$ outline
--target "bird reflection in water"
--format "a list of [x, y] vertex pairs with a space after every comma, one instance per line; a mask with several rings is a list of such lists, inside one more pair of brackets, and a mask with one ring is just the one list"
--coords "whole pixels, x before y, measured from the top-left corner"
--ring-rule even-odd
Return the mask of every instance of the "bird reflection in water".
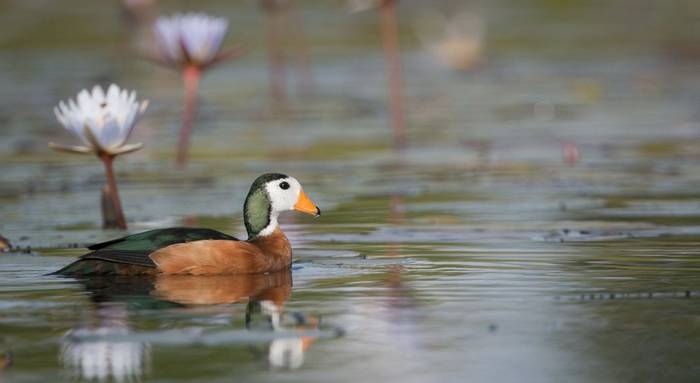
[[[129, 313], [135, 309], [196, 308], [206, 305], [216, 305], [246, 303], [245, 328], [252, 332], [273, 332], [273, 336], [262, 343], [249, 344], [251, 352], [274, 369], [295, 369], [302, 366], [305, 352], [315, 340], [315, 336], [307, 336], [308, 332], [317, 330], [320, 322], [317, 317], [295, 312], [291, 313], [285, 312], [284, 306], [291, 296], [292, 279], [290, 271], [269, 274], [224, 276], [204, 276], [162, 275], [152, 278], [117, 277], [97, 278], [81, 281], [90, 293], [95, 306], [79, 325], [68, 331], [61, 340], [60, 359], [69, 375], [74, 378], [104, 381], [136, 381], [149, 372], [150, 364], [151, 345], [145, 341], [139, 340], [129, 322]], [[293, 332], [305, 332], [304, 336]]]
[[319, 317], [304, 315], [298, 312], [284, 312], [281, 307], [268, 300], [249, 302], [246, 312], [246, 329], [253, 331], [271, 331], [284, 335], [274, 339], [262, 350], [251, 344], [251, 352], [261, 358], [266, 355], [270, 367], [277, 369], [297, 369], [303, 365], [305, 352], [312, 345], [316, 338], [312, 336], [288, 336], [291, 331], [311, 331], [319, 328], [320, 322]]

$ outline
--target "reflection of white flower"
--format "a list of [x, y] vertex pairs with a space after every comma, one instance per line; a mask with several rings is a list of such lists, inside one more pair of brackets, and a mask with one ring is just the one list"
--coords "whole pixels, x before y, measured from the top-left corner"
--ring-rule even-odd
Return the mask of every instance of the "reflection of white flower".
[[72, 146], [50, 143], [50, 147], [55, 149], [79, 153], [105, 153], [114, 155], [126, 153], [139, 149], [143, 144], [125, 144], [128, 138], [140, 117], [144, 112], [148, 104], [147, 101], [137, 102], [135, 92], [122, 91], [117, 85], [111, 84], [108, 89], [106, 94], [100, 86], [95, 86], [90, 93], [84, 89], [78, 95], [75, 101], [70, 99], [67, 104], [61, 101], [54, 111], [59, 122], [70, 132], [82, 141], [84, 146]]
[[228, 22], [225, 18], [212, 17], [202, 13], [189, 13], [184, 15], [178, 14], [168, 17], [161, 17], [156, 21], [154, 29], [161, 58], [171, 64], [180, 66], [187, 65], [206, 66], [216, 60], [228, 27]]
[[279, 338], [281, 339], [276, 339], [271, 342], [268, 354], [268, 359], [272, 367], [277, 368], [296, 369], [302, 366], [304, 359], [304, 346], [302, 338]]
[[73, 377], [85, 380], [127, 382], [140, 380], [146, 369], [150, 351], [148, 344], [131, 341], [114, 341], [100, 340], [92, 341], [88, 340], [84, 341], [78, 340], [82, 337], [122, 336], [129, 334], [129, 329], [122, 327], [100, 327], [95, 329], [77, 329], [69, 331], [62, 340], [60, 352], [62, 362]]

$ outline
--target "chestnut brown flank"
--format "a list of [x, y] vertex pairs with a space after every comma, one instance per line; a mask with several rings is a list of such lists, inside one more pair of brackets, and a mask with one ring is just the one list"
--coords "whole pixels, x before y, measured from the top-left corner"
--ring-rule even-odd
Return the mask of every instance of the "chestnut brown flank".
[[185, 274], [196, 275], [229, 274], [249, 274], [284, 270], [290, 268], [292, 252], [287, 236], [278, 228], [269, 235], [258, 237], [250, 241], [212, 240], [204, 240], [174, 244], [158, 250], [149, 255], [156, 264], [159, 271], [165, 274]]

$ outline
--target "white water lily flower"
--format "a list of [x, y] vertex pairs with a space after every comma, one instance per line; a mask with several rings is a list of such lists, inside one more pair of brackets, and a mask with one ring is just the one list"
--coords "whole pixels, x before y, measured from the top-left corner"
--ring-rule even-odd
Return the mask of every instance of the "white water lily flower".
[[218, 60], [221, 46], [228, 28], [228, 22], [225, 18], [212, 17], [202, 13], [189, 13], [185, 14], [178, 14], [168, 17], [161, 17], [156, 21], [154, 29], [161, 58], [171, 65], [181, 66], [185, 65], [206, 66]]
[[126, 144], [127, 140], [139, 119], [147, 107], [148, 101], [137, 102], [135, 91], [121, 90], [117, 85], [111, 84], [106, 93], [99, 85], [94, 87], [91, 92], [85, 89], [80, 92], [76, 98], [77, 102], [72, 99], [68, 100], [67, 104], [61, 101], [54, 111], [59, 122], [82, 142], [84, 146], [74, 146], [51, 143], [48, 145], [54, 149], [78, 153], [89, 153], [114, 155], [127, 153], [137, 150], [142, 147], [142, 143], [134, 144]]

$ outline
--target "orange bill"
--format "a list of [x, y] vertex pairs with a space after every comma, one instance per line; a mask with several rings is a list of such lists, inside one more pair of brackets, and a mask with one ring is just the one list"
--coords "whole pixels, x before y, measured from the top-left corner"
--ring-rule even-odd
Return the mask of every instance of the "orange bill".
[[295, 210], [319, 217], [321, 213], [319, 208], [315, 204], [314, 202], [309, 199], [303, 190], [301, 190], [297, 201], [294, 207]]

